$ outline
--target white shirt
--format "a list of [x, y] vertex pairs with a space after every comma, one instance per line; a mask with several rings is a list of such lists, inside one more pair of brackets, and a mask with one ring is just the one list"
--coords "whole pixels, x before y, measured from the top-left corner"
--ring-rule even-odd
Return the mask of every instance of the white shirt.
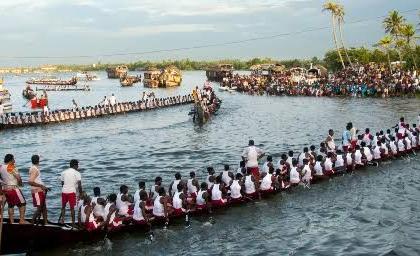
[[112, 95], [109, 99], [109, 103], [112, 105], [115, 105], [116, 103], [116, 97]]
[[0, 116], [4, 114], [4, 108], [3, 104], [0, 104]]
[[67, 169], [61, 173], [61, 181], [63, 182], [62, 193], [76, 193], [78, 185], [78, 182], [81, 181], [81, 173], [76, 170], [72, 168], [69, 168]]
[[260, 149], [254, 146], [250, 146], [246, 148], [245, 148], [242, 154], [242, 156], [246, 158], [247, 160], [246, 167], [252, 168], [253, 167], [258, 167], [258, 157], [263, 154], [263, 151]]
[[[6, 184], [4, 185], [11, 186], [17, 186], [18, 184], [18, 182], [16, 178], [12, 174], [7, 171], [7, 166], [6, 164], [2, 164], [0, 168], [0, 172], [1, 180]], [[19, 170], [15, 169], [15, 172], [18, 173], [18, 171]]]

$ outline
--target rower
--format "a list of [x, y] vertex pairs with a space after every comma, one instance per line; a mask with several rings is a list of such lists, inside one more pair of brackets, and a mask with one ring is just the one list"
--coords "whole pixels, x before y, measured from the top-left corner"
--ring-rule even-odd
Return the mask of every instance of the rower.
[[301, 172], [302, 180], [301, 178], [302, 182], [303, 182], [309, 185], [312, 178], [312, 169], [309, 163], [309, 160], [305, 158], [304, 160], [303, 158], [303, 168]]
[[211, 211], [211, 202], [210, 204], [211, 198], [208, 191], [208, 186], [206, 182], [202, 182], [200, 186], [200, 190], [198, 191], [196, 203], [196, 210], [201, 211], [205, 210], [207, 209], [210, 213]]
[[144, 181], [139, 181], [138, 184], [138, 188], [135, 192], [133, 196], [133, 202], [136, 203], [140, 200], [140, 195], [141, 191], [145, 191], [147, 195], [146, 189], [146, 185]]
[[398, 149], [395, 139], [395, 137], [391, 136], [390, 136], [390, 140], [389, 144], [390, 152], [394, 157], [398, 155]]
[[[361, 167], [365, 165], [363, 161], [362, 160], [363, 154], [362, 156], [361, 147], [358, 145], [356, 145], [356, 149], [354, 155], [354, 160], [355, 166], [356, 168]], [[362, 144], [364, 143], [363, 141]], [[370, 148], [369, 151], [370, 153]]]
[[258, 161], [264, 154], [263, 150], [262, 150], [254, 145], [254, 140], [249, 140], [248, 147], [245, 148], [242, 154], [242, 159], [247, 162], [246, 163], [246, 167], [251, 170], [252, 174], [257, 181], [258, 183], [260, 174], [259, 172]]
[[129, 217], [133, 212], [132, 213], [133, 209], [132, 206], [133, 200], [131, 196], [131, 195], [128, 194], [128, 187], [125, 185], [121, 185], [120, 188], [120, 192], [117, 196], [116, 203], [116, 205], [119, 211], [118, 210], [118, 215], [124, 217]]
[[323, 161], [323, 157], [320, 155], [318, 155], [314, 166], [315, 174], [317, 176], [322, 176], [324, 175], [323, 170], [324, 169], [322, 161]]
[[190, 174], [190, 179], [188, 179], [187, 183], [188, 201], [193, 204], [195, 203], [195, 200], [197, 196], [197, 193], [199, 189], [199, 184], [197, 178], [196, 180], [196, 175], [194, 171], [191, 171]]
[[266, 194], [268, 194], [274, 192], [274, 184], [276, 183], [276, 179], [274, 175], [274, 168], [270, 162], [268, 169], [269, 169], [268, 172], [263, 172], [261, 178], [262, 176], [261, 186], [260, 184], [261, 193]]
[[370, 146], [371, 145], [371, 141], [373, 138], [371, 134], [370, 135], [370, 130], [371, 129], [367, 128], [365, 129], [365, 133], [364, 133], [362, 141], [365, 142], [366, 146]]
[[308, 158], [307, 157], [309, 151], [308, 147], [304, 147], [303, 152], [298, 155], [298, 164], [299, 166], [303, 166], [304, 165], [303, 160]]
[[327, 149], [327, 152], [335, 152], [336, 146], [334, 140], [334, 132], [331, 128], [330, 130], [329, 128], [328, 135], [325, 141]]
[[270, 155], [268, 156], [267, 157], [267, 161], [263, 164], [262, 168], [262, 172], [268, 173], [269, 172], [269, 168], [268, 165], [271, 164], [272, 166], [272, 162], [273, 160], [271, 155]]
[[241, 160], [243, 161], [240, 161], [239, 167], [236, 172], [237, 173], [241, 173], [243, 176], [246, 172], [245, 163], [245, 161]]
[[14, 207], [17, 206], [19, 210], [19, 214], [20, 216], [19, 220], [19, 224], [25, 224], [25, 218], [26, 202], [24, 197], [19, 187], [23, 185], [21, 177], [18, 170], [15, 166], [15, 160], [13, 154], [6, 154], [4, 160], [4, 165], [0, 165], [0, 174], [1, 178], [2, 190], [4, 192], [8, 206], [9, 223], [14, 224]]
[[207, 170], [208, 174], [206, 178], [206, 182], [209, 189], [213, 186], [215, 178], [214, 175], [215, 171], [214, 171], [213, 167], [207, 167]]
[[332, 152], [328, 152], [327, 155], [327, 156], [324, 161], [324, 174], [327, 175], [332, 175], [334, 174], [333, 165], [334, 159], [333, 161], [333, 156], [334, 156]]
[[117, 195], [113, 193], [108, 196], [108, 201], [105, 207], [106, 222], [105, 222], [109, 230], [110, 229], [115, 229], [119, 227], [123, 224], [121, 219], [117, 217], [118, 212], [118, 208], [116, 206]]
[[251, 168], [247, 168], [247, 173], [245, 177], [244, 185], [245, 189], [245, 193], [247, 197], [252, 199], [256, 199], [259, 194], [258, 191], [258, 185], [257, 181], [252, 174], [252, 170]]
[[[336, 159], [334, 164], [334, 168], [335, 172], [341, 172], [345, 170], [346, 169], [345, 165], [345, 161], [343, 157], [343, 152], [341, 150], [337, 150], [337, 154]], [[348, 151], [346, 150], [350, 147], [348, 147], [344, 150]]]
[[135, 202], [134, 208], [133, 219], [133, 223], [136, 225], [142, 225], [140, 226], [146, 225], [150, 225], [149, 222], [148, 217], [146, 213], [146, 208], [148, 197], [148, 195], [146, 191], [142, 190], [139, 193], [139, 200]]
[[41, 213], [42, 214], [44, 226], [48, 223], [47, 217], [46, 198], [46, 194], [48, 190], [44, 185], [41, 178], [40, 165], [39, 166], [40, 158], [38, 155], [33, 155], [31, 158], [32, 165], [29, 171], [29, 179], [28, 183], [31, 187], [31, 191], [33, 200], [33, 205], [36, 209], [33, 215], [32, 224], [34, 224], [37, 219], [41, 217]]
[[77, 192], [80, 196], [82, 192], [81, 174], [78, 170], [79, 166], [79, 162], [75, 159], [70, 161], [70, 167], [61, 173], [62, 193], [62, 202], [61, 213], [59, 219], [60, 223], [64, 224], [65, 214], [65, 209], [68, 202], [70, 208], [72, 224], [74, 227], [75, 223], [75, 213], [74, 208], [76, 205], [76, 194]]
[[185, 186], [183, 185], [185, 185], [183, 181], [181, 179], [182, 177], [180, 173], [178, 171], [175, 175], [175, 179], [169, 186], [169, 195], [173, 196], [176, 192], [177, 190], [178, 184], [181, 184], [184, 188]]
[[159, 176], [155, 178], [155, 183], [153, 189], [154, 190], [150, 190], [149, 197], [153, 202], [159, 194], [158, 193], [160, 186], [161, 188], [162, 182], [162, 178]]
[[78, 213], [78, 223], [79, 227], [84, 228], [82, 227], [87, 228], [89, 223], [89, 219], [86, 217], [89, 216], [90, 218], [90, 213], [92, 212], [91, 199], [89, 196], [85, 195], [83, 196], [85, 197], [81, 198], [83, 201], [83, 205], [79, 208]]
[[294, 153], [291, 149], [288, 153], [288, 155], [286, 161], [289, 165], [290, 166], [292, 166], [293, 161], [293, 157]]
[[367, 162], [371, 162], [373, 160], [373, 156], [372, 151], [366, 144], [364, 141], [361, 144], [361, 149], [363, 149], [363, 154], [366, 159]]
[[298, 163], [296, 159], [293, 159], [292, 166], [290, 172], [290, 176], [289, 180], [291, 185], [296, 185], [300, 183], [300, 177], [299, 173], [297, 169], [297, 165]]
[[228, 187], [233, 179], [234, 179], [234, 177], [233, 173], [229, 171], [229, 165], [225, 164], [224, 167], [224, 171], [220, 174], [223, 184], [224, 182], [225, 187]]
[[405, 144], [406, 148], [406, 152], [411, 152], [412, 150], [412, 145], [411, 141], [407, 135], [404, 139]]
[[242, 179], [243, 177], [241, 173], [237, 173], [235, 176], [235, 179], [231, 181], [230, 188], [230, 203], [239, 203], [243, 202], [243, 198], [241, 192], [243, 184], [242, 183]]
[[227, 201], [224, 197], [223, 199], [223, 195], [225, 192], [225, 186], [222, 182], [222, 180], [221, 176], [217, 176], [215, 179], [215, 183], [214, 183], [212, 188], [211, 189], [211, 198], [212, 206], [215, 207], [220, 207], [224, 206], [227, 202]]
[[183, 184], [179, 183], [178, 183], [177, 187], [177, 191], [174, 194], [172, 199], [173, 215], [176, 216], [181, 216], [185, 214], [186, 213], [187, 199], [183, 191], [185, 189], [184, 188]]
[[156, 219], [161, 221], [164, 220], [167, 222], [169, 222], [169, 217], [168, 219], [169, 214], [168, 205], [168, 199], [166, 195], [166, 191], [165, 191], [164, 187], [160, 187], [158, 191], [158, 195], [154, 201], [153, 214]]
[[100, 217], [104, 220], [106, 219], [104, 207], [106, 203], [105, 199], [101, 197], [101, 192], [99, 187], [94, 187], [93, 189], [94, 197], [92, 197], [91, 202], [93, 208], [92, 211], [95, 217], [99, 218]]

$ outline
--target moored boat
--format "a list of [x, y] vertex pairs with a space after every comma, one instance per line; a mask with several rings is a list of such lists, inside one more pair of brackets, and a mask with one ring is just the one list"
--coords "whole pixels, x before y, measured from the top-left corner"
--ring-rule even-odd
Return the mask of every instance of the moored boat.
[[144, 78], [143, 83], [145, 87], [152, 88], [162, 87], [165, 88], [171, 87], [180, 86], [182, 79], [181, 71], [175, 67], [173, 66], [169, 66], [162, 70], [157, 70], [159, 69], [152, 68], [144, 72]]
[[141, 81], [141, 77], [140, 75], [136, 76], [128, 75], [127, 76], [120, 78], [120, 83], [122, 87], [125, 87], [132, 86], [136, 83], [140, 82]]
[[119, 79], [123, 77], [127, 76], [128, 72], [128, 67], [124, 65], [119, 65], [119, 66], [107, 68], [106, 70], [108, 78], [111, 79]]
[[208, 69], [207, 68], [206, 73], [207, 79], [210, 81], [220, 82], [226, 77], [231, 77], [233, 74], [233, 65], [229, 64], [220, 64], [216, 66]]

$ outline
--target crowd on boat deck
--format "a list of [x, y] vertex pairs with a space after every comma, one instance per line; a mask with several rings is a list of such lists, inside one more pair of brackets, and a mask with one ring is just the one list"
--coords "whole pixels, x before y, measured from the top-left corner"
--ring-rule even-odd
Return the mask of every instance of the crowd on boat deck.
[[[232, 170], [228, 163], [218, 172], [211, 166], [207, 167], [207, 176], [200, 180], [196, 172], [192, 170], [186, 178], [178, 171], [168, 187], [164, 187], [162, 177], [156, 177], [153, 186], [147, 187], [144, 181], [138, 181], [138, 187], [130, 189], [127, 185], [121, 185], [118, 194], [113, 194], [103, 197], [100, 187], [93, 188], [93, 196], [82, 188], [82, 176], [79, 170], [79, 161], [74, 159], [70, 161], [69, 168], [60, 173], [62, 207], [59, 221], [65, 223], [66, 206], [70, 208], [72, 224], [76, 228], [76, 212], [78, 217], [78, 228], [84, 228], [91, 231], [101, 228], [115, 229], [132, 224], [150, 227], [155, 221], [167, 222], [172, 218], [182, 217], [191, 212], [210, 212], [215, 208], [257, 200], [264, 196], [301, 184], [307, 186], [319, 179], [329, 178], [333, 175], [354, 171], [366, 165], [378, 165], [380, 161], [390, 160], [400, 157], [408, 157], [420, 148], [418, 124], [409, 125], [402, 117], [392, 130], [373, 132], [368, 128], [360, 132], [349, 122], [341, 135], [341, 146], [336, 145], [333, 129], [329, 130], [325, 140], [321, 142], [318, 148], [314, 145], [303, 148], [302, 152], [289, 151], [276, 160], [270, 155], [266, 156], [266, 160], [261, 167], [258, 161], [265, 156], [264, 150], [256, 146], [251, 139], [241, 155], [242, 159], [237, 170]], [[13, 223], [15, 206], [19, 211], [20, 223], [25, 223], [26, 201], [21, 190], [23, 182], [18, 170], [13, 154], [7, 154], [4, 158], [4, 163], [0, 168], [0, 175], [2, 187], [0, 193], [1, 207], [6, 201], [8, 206], [9, 221]], [[39, 222], [42, 215], [44, 225], [47, 221], [46, 196], [49, 189], [42, 179], [42, 163], [38, 154], [31, 157], [32, 165], [29, 169], [29, 184], [31, 188], [33, 205], [36, 209], [31, 222]]]
[[373, 64], [367, 65], [360, 65], [353, 67], [348, 67], [344, 69], [328, 75], [288, 72], [278, 73], [266, 76], [253, 74], [249, 75], [242, 75], [236, 74], [231, 77], [226, 77], [222, 83], [222, 86], [226, 86], [230, 88], [234, 88], [239, 91], [251, 94], [288, 95], [292, 96], [296, 95], [311, 96], [342, 96], [365, 97], [392, 97], [406, 95], [412, 95], [420, 90], [420, 74], [416, 71], [405, 71], [395, 66], [391, 72], [385, 65]]
[[76, 120], [86, 119], [111, 115], [142, 111], [146, 110], [166, 107], [176, 105], [191, 103], [192, 99], [191, 95], [177, 96], [163, 98], [147, 97], [143, 100], [126, 102], [118, 102], [113, 94], [110, 98], [105, 97], [99, 104], [92, 106], [79, 107], [77, 103], [73, 100], [73, 108], [69, 109], [61, 109], [50, 111], [48, 107], [44, 107], [43, 111], [35, 112], [3, 113], [0, 117], [0, 129], [5, 128], [11, 128], [23, 126], [39, 125], [43, 124], [64, 122]]
[[215, 93], [213, 89], [210, 85], [210, 84], [206, 83], [203, 88], [204, 89], [199, 89], [198, 85], [192, 92], [192, 96], [194, 100], [196, 105], [198, 105], [202, 108], [204, 113], [208, 116], [213, 113], [219, 108], [220, 104], [220, 100], [217, 98]]

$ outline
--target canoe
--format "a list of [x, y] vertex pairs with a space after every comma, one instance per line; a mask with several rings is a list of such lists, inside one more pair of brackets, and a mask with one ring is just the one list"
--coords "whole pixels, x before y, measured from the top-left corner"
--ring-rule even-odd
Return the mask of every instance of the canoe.
[[72, 78], [68, 80], [52, 79], [47, 78], [45, 79], [31, 79], [25, 82], [28, 84], [33, 84], [52, 85], [73, 85], [77, 84], [77, 78], [75, 77]]
[[[55, 223], [49, 223], [48, 225], [14, 224], [9, 224], [5, 219], [3, 222], [3, 229], [1, 253], [24, 253], [54, 248], [57, 246], [63, 246], [75, 244], [81, 242], [90, 244], [104, 239], [105, 237], [112, 238], [126, 233], [139, 232], [145, 233], [150, 231], [149, 226], [143, 225], [136, 225], [130, 224], [124, 225], [112, 230], [96, 230], [90, 232], [86, 230], [72, 229], [68, 223], [63, 225]], [[313, 176], [310, 185], [318, 184], [322, 182], [327, 181], [335, 176], [341, 176], [352, 172], [343, 171], [337, 172], [329, 176]], [[225, 205], [213, 208], [213, 213], [228, 209], [231, 206], [239, 206], [255, 200], [245, 199], [243, 201], [234, 203], [226, 203]], [[185, 213], [184, 215], [170, 216], [169, 225], [179, 225], [185, 222]], [[267, 193], [262, 193], [262, 199], [274, 196], [282, 191], [289, 191], [294, 189], [297, 186], [291, 186]], [[207, 210], [201, 211], [196, 211], [192, 210], [188, 215], [193, 217], [211, 215]], [[164, 221], [160, 220], [152, 219], [151, 224], [153, 228], [158, 228], [166, 225]], [[364, 166], [356, 169], [357, 171], [368, 168]]]

